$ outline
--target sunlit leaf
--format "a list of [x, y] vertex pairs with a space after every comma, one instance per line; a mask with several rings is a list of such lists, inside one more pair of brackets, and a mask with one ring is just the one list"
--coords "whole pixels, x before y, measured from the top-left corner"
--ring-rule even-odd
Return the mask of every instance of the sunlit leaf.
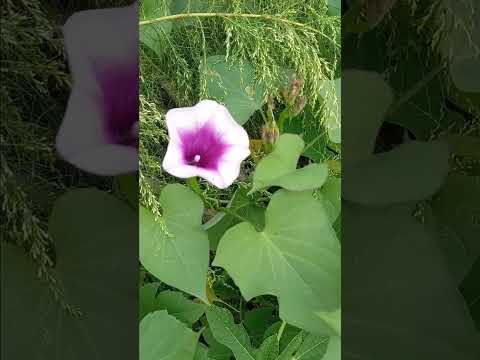
[[164, 224], [158, 223], [151, 212], [144, 207], [140, 207], [140, 260], [146, 269], [164, 283], [198, 297], [208, 304], [206, 292], [206, 280], [209, 256], [209, 245], [207, 233], [202, 229], [203, 202], [195, 193], [184, 186], [177, 184], [169, 184], [161, 191], [160, 200], [163, 211]]
[[[265, 229], [260, 233], [247, 223], [238, 224], [227, 231], [220, 242], [213, 264], [225, 268], [233, 279], [247, 300], [259, 295], [270, 294], [279, 297], [281, 316], [282, 312], [288, 316], [290, 311], [302, 308], [303, 304], [319, 311], [333, 310], [338, 307], [340, 296], [340, 246], [326, 213], [320, 201], [314, 199], [310, 192], [290, 192], [280, 189], [273, 196], [267, 209]], [[297, 322], [292, 324], [300, 327], [303, 325]], [[320, 317], [317, 322], [321, 323]]]
[[206, 68], [201, 71], [205, 74], [207, 87], [207, 94], [209, 98], [216, 100], [225, 104], [235, 120], [242, 125], [251, 117], [256, 110], [260, 109], [264, 102], [263, 100], [264, 86], [256, 83], [255, 79], [254, 70], [250, 64], [246, 62], [243, 66], [226, 62], [224, 56], [210, 56], [206, 62]]
[[253, 187], [250, 193], [271, 186], [279, 186], [289, 190], [300, 191], [314, 189], [320, 187], [325, 181], [328, 175], [328, 166], [325, 164], [311, 164], [297, 170], [297, 162], [304, 148], [304, 142], [298, 135], [290, 134], [282, 134], [276, 142], [273, 152], [260, 161], [254, 174], [253, 181]]
[[174, 318], [165, 311], [157, 311], [146, 316], [140, 323], [139, 344], [139, 360], [146, 360], [171, 359], [186, 360], [193, 360], [196, 352], [199, 335]]

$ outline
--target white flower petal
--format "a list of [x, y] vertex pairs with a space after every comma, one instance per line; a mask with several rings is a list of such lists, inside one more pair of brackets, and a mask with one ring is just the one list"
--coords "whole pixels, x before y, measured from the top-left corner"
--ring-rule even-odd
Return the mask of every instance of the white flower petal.
[[56, 146], [59, 153], [64, 159], [81, 169], [94, 173], [102, 175], [112, 175], [131, 172], [138, 169], [138, 151], [134, 148], [120, 145], [108, 144], [103, 133], [100, 107], [96, 100], [78, 88], [74, 88], [69, 99], [65, 116], [56, 138]]
[[98, 90], [95, 73], [94, 65], [103, 66], [116, 63], [120, 65], [138, 63], [138, 35], [133, 24], [138, 23], [138, 3], [126, 7], [107, 9], [86, 10], [73, 14], [67, 21], [63, 27], [64, 40], [70, 68], [75, 86], [79, 86], [93, 91]]
[[[214, 101], [208, 100], [203, 100], [193, 107], [173, 109], [168, 112], [166, 118], [170, 141], [162, 166], [168, 173], [181, 178], [197, 176], [205, 179], [217, 187], [222, 189], [231, 185], [239, 175], [241, 162], [250, 155], [248, 134], [232, 117], [226, 108]], [[202, 151], [204, 152], [206, 161], [203, 165], [194, 165], [194, 161], [202, 161]], [[185, 163], [184, 150], [189, 154], [185, 156], [191, 157], [189, 165]], [[188, 145], [181, 142], [187, 139], [193, 139]], [[188, 135], [180, 134], [187, 129]], [[218, 141], [212, 134], [218, 134]], [[198, 154], [194, 144], [198, 144]], [[218, 159], [214, 153], [218, 150]], [[208, 127], [202, 126], [208, 123]], [[205, 135], [205, 141], [201, 141]]]

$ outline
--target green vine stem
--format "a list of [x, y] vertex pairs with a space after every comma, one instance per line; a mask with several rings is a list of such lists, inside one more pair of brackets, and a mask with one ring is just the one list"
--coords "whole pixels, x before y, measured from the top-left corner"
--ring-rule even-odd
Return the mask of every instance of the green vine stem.
[[284, 321], [283, 320], [281, 326], [277, 335], [277, 339], [279, 343], [282, 336], [287, 323]]
[[278, 124], [278, 126], [280, 134], [284, 133], [284, 129], [286, 120], [290, 117], [290, 112], [287, 110], [283, 110], [285, 111], [282, 111], [279, 117]]
[[205, 202], [205, 198], [204, 197], [201, 189], [199, 185], [198, 181], [196, 177], [191, 177], [187, 179], [187, 183], [192, 190], [198, 195], [201, 197], [204, 202]]

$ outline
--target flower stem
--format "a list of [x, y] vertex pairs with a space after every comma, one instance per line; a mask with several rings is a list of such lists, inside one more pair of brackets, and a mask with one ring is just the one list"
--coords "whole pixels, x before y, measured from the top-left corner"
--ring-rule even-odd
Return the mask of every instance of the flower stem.
[[285, 110], [280, 114], [278, 122], [278, 126], [280, 134], [281, 134], [284, 132], [284, 128], [285, 122], [289, 117], [290, 116], [289, 111]]
[[199, 185], [198, 181], [196, 177], [191, 177], [187, 179], [187, 183], [192, 190], [204, 200], [204, 197], [201, 189]]
[[282, 336], [287, 323], [284, 321], [283, 320], [281, 326], [277, 335], [277, 339], [279, 342]]

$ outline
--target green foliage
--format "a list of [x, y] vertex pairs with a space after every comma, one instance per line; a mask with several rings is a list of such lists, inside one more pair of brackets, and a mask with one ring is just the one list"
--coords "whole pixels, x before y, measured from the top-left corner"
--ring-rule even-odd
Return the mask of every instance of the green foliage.
[[198, 320], [205, 313], [205, 305], [193, 302], [185, 297], [183, 293], [168, 290], [157, 293], [159, 286], [157, 283], [147, 283], [140, 288], [139, 298], [140, 310], [140, 319], [143, 319], [149, 313], [159, 310], [166, 310], [171, 315], [190, 326]]
[[[73, 307], [67, 311], [49, 295], [49, 283], [37, 281], [34, 265], [19, 249], [2, 242], [2, 256], [1, 279], [5, 281], [6, 291], [2, 291], [2, 325], [10, 330], [2, 336], [2, 343], [5, 339], [7, 357], [35, 358], [42, 359], [67, 358], [74, 354], [74, 359], [108, 357], [107, 352], [116, 357], [124, 355], [116, 337], [103, 336], [115, 329], [115, 334], [127, 339], [131, 331], [124, 326], [128, 313], [136, 303], [134, 298], [129, 296], [134, 288], [129, 267], [119, 259], [129, 258], [129, 243], [136, 235], [137, 227], [131, 208], [117, 198], [96, 189], [77, 189], [66, 193], [56, 201], [49, 222], [49, 231], [56, 245], [57, 262], [54, 270], [57, 286], [62, 285], [65, 302]], [[101, 346], [91, 339], [103, 338]], [[104, 304], [102, 311], [98, 311], [98, 304]], [[98, 266], [106, 261], [111, 266]], [[39, 345], [25, 347], [25, 343]], [[115, 301], [110, 301], [115, 293]], [[104, 285], [108, 278], [108, 286]]]
[[261, 108], [263, 104], [264, 90], [262, 84], [255, 85], [254, 70], [250, 63], [245, 63], [242, 67], [236, 64], [233, 66], [224, 60], [224, 56], [209, 56], [205, 63], [205, 67], [201, 69], [201, 73], [206, 82], [206, 97], [224, 103], [229, 110], [235, 120], [242, 126], [253, 114], [253, 113]]
[[242, 221], [241, 218], [245, 219], [252, 223], [257, 228], [264, 228], [265, 221], [264, 208], [259, 204], [258, 197], [253, 196], [249, 196], [247, 188], [238, 188], [235, 192], [230, 202], [227, 206], [228, 209], [238, 215], [238, 217], [227, 213], [218, 213], [208, 222], [204, 224], [204, 228], [207, 230], [210, 243], [210, 249], [215, 251], [221, 238], [228, 229]]
[[248, 335], [243, 325], [234, 323], [234, 319], [228, 310], [211, 305], [207, 311], [207, 318], [213, 334], [216, 340], [233, 351], [236, 359], [241, 360], [255, 360], [256, 358], [255, 353], [253, 349]]
[[198, 339], [198, 335], [165, 311], [156, 311], [146, 316], [140, 323], [140, 334], [139, 359], [144, 360], [151, 360], [169, 358], [183, 360], [191, 360], [195, 356]]
[[203, 205], [200, 199], [190, 190], [179, 184], [169, 184], [161, 192], [160, 203], [164, 212], [164, 226], [158, 223], [153, 214], [147, 209], [141, 206], [139, 215], [140, 219], [140, 261], [146, 269], [160, 280], [168, 284], [198, 297], [208, 303], [206, 292], [206, 280], [208, 265], [208, 252], [209, 246], [207, 233], [202, 229], [201, 224]]
[[[314, 332], [326, 336], [339, 332], [339, 263], [340, 245], [332, 225], [338, 217], [340, 182], [330, 182], [328, 160], [340, 160], [340, 154], [326, 147], [332, 144], [327, 133], [338, 130], [339, 113], [331, 107], [340, 103], [339, 91], [326, 85], [339, 76], [340, 46], [340, 18], [329, 14], [327, 1], [285, 2], [260, 1], [187, 0], [168, 2], [144, 1], [141, 6], [140, 31], [141, 37], [140, 132], [140, 260], [152, 281], [141, 288], [141, 317], [161, 308], [202, 333], [194, 359], [229, 360], [233, 359], [274, 360], [308, 359], [306, 350]], [[270, 119], [285, 121], [284, 133], [270, 151], [264, 144], [258, 148], [258, 158], [252, 157], [244, 162], [238, 179], [229, 189], [219, 190], [202, 181], [188, 190], [162, 171], [161, 164], [168, 143], [164, 118], [167, 109], [192, 105], [205, 97], [225, 104], [238, 123], [244, 126], [252, 140], [262, 138], [261, 128]], [[156, 279], [178, 305], [158, 303], [162, 296]], [[185, 322], [183, 310], [187, 305], [198, 310]], [[174, 288], [196, 297], [192, 302]], [[286, 94], [296, 92], [295, 101], [286, 99]], [[200, 315], [206, 305], [206, 316]], [[287, 322], [275, 324], [281, 318]], [[301, 85], [293, 89], [295, 81]]]
[[320, 187], [325, 181], [328, 175], [328, 170], [326, 164], [311, 164], [301, 169], [297, 169], [297, 162], [304, 148], [304, 143], [302, 139], [296, 135], [290, 134], [283, 134], [278, 140], [272, 153], [266, 156], [258, 165], [253, 177], [253, 187], [250, 193], [268, 187], [275, 186], [279, 186], [289, 190], [299, 191], [310, 190]]
[[[266, 226], [262, 232], [258, 232], [248, 223], [238, 224], [226, 232], [219, 244], [213, 264], [225, 268], [241, 290], [243, 296], [247, 301], [258, 295], [270, 294], [278, 296], [280, 304], [280, 317], [289, 322], [301, 327], [309, 327], [297, 312], [302, 311], [313, 312], [334, 309], [339, 306], [340, 292], [339, 284], [340, 274], [339, 265], [340, 247], [326, 214], [320, 202], [312, 198], [310, 192], [289, 192], [281, 190], [274, 194], [266, 212]], [[328, 326], [317, 317], [315, 331], [329, 333]], [[311, 216], [315, 216], [316, 222], [311, 222]], [[295, 223], [289, 220], [295, 217]], [[301, 243], [301, 248], [296, 244]]]

